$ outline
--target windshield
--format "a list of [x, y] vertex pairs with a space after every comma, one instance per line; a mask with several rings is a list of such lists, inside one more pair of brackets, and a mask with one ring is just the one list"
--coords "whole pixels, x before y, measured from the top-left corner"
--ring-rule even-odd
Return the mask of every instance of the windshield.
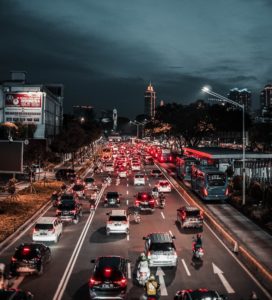
[[175, 248], [173, 244], [174, 243], [152, 243], [150, 247], [150, 251], [171, 251]]
[[73, 201], [64, 201], [66, 202], [62, 202], [58, 207], [58, 209], [63, 210], [70, 210], [75, 208], [75, 202]]
[[209, 186], [224, 186], [226, 183], [226, 175], [224, 174], [210, 174], [206, 176], [208, 177], [207, 178]]
[[35, 230], [52, 230], [53, 228], [53, 224], [36, 224], [35, 226]]
[[122, 221], [127, 221], [127, 220], [126, 216], [110, 216], [109, 221], [117, 221], [121, 222]]

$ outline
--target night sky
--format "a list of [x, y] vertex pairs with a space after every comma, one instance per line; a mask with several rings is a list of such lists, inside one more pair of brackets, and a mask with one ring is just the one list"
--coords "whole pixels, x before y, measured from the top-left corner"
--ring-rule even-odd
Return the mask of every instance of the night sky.
[[119, 114], [132, 118], [143, 112], [144, 91], [151, 80], [157, 93], [158, 101], [188, 103], [206, 97], [200, 91], [203, 85], [208, 84], [218, 93], [225, 95], [234, 87], [250, 89], [253, 93], [254, 107], [259, 106], [259, 93], [266, 83], [272, 82], [272, 0], [109, 0], [0, 0], [0, 80], [10, 79], [10, 70], [26, 70], [28, 81], [36, 83], [63, 83], [65, 87], [65, 111], [69, 112], [74, 104], [86, 104], [94, 106], [96, 110], [117, 108]]

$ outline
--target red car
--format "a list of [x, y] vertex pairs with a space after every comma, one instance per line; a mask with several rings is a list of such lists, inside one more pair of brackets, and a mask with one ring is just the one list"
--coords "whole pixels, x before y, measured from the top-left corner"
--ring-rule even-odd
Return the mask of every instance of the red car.
[[149, 193], [145, 192], [140, 192], [136, 195], [135, 206], [139, 207], [141, 211], [145, 211], [154, 212], [155, 206], [155, 200], [153, 196]]

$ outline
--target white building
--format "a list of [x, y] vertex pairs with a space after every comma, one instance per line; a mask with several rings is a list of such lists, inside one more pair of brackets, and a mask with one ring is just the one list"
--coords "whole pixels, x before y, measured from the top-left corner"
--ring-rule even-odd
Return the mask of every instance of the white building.
[[25, 80], [25, 72], [12, 72], [12, 76], [11, 80], [0, 83], [0, 123], [7, 122], [29, 124], [35, 124], [37, 127], [33, 137], [39, 139], [51, 138], [58, 134], [62, 125], [63, 113], [63, 85], [59, 84], [28, 84]]

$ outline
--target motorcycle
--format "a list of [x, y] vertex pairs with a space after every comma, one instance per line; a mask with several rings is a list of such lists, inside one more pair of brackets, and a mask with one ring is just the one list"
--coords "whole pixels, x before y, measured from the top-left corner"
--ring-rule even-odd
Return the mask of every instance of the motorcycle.
[[138, 212], [134, 212], [134, 215], [133, 213], [135, 223], [138, 224], [141, 222], [141, 217], [139, 213]]
[[202, 259], [204, 255], [204, 251], [202, 246], [198, 244], [195, 243], [197, 242], [193, 242], [193, 258], [195, 258], [199, 260], [203, 260]]
[[144, 286], [146, 282], [150, 276], [150, 270], [149, 265], [147, 260], [143, 261], [140, 261], [137, 268], [137, 274], [136, 278], [139, 284], [143, 286]]

